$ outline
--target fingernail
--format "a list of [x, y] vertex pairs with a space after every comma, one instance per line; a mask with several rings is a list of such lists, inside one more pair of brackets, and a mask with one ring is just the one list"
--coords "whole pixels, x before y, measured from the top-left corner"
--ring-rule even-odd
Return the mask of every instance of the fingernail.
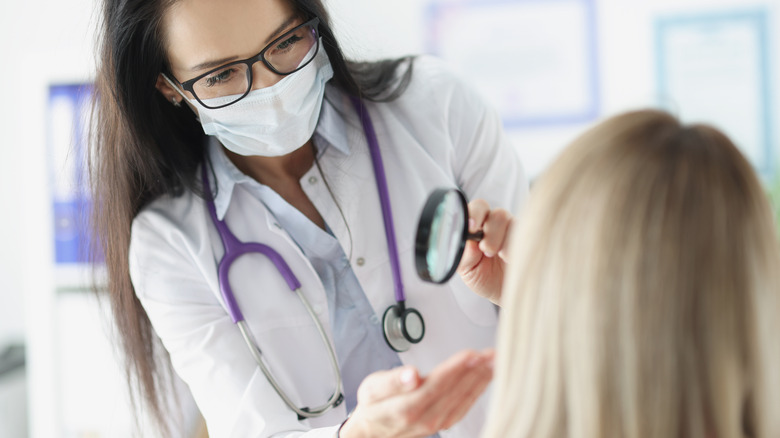
[[482, 362], [483, 361], [483, 357], [478, 355], [469, 359], [466, 364], [468, 368], [472, 368], [476, 366]]
[[408, 387], [412, 386], [414, 384], [416, 377], [416, 373], [414, 369], [408, 369], [403, 371], [400, 375], [400, 380], [403, 386]]
[[470, 218], [468, 222], [468, 228], [470, 232], [476, 232], [477, 230], [475, 229], [476, 225], [475, 220], [471, 218]]
[[480, 243], [479, 248], [483, 253], [485, 257], [490, 258], [494, 257], [495, 253], [487, 249], [485, 244], [483, 242], [485, 241], [481, 242]]

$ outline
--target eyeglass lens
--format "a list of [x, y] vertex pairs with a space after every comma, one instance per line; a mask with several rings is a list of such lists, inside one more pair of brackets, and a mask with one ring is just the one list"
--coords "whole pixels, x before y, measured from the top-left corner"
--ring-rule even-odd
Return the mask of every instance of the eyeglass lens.
[[[304, 25], [284, 35], [265, 51], [263, 56], [267, 63], [279, 74], [288, 74], [301, 68], [310, 62], [315, 55], [316, 51], [314, 47], [317, 42], [316, 31], [312, 25]], [[251, 88], [250, 77], [247, 63], [236, 63], [228, 65], [209, 74], [193, 84], [194, 93], [200, 101], [218, 98], [235, 97], [234, 100], [219, 99], [218, 106], [225, 106], [242, 98]], [[207, 102], [203, 102], [206, 106], [210, 106]]]

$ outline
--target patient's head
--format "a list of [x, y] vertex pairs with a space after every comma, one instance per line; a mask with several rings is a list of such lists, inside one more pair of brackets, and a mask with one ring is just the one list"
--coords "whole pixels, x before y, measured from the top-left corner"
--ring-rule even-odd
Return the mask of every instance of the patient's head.
[[512, 236], [510, 271], [504, 287], [493, 409], [485, 434], [490, 437], [780, 437], [780, 257], [769, 201], [751, 167], [728, 138], [711, 126], [684, 126], [666, 112], [640, 111], [612, 118], [585, 133], [565, 150], [538, 182]]

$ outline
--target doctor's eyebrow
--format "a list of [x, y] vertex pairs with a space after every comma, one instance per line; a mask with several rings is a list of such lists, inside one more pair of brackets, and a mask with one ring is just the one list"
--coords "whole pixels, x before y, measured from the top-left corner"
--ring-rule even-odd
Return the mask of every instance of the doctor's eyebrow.
[[[207, 61], [194, 66], [189, 70], [196, 71], [218, 67], [229, 62], [240, 59], [236, 56], [234, 56], [215, 60]], [[275, 31], [274, 30], [265, 41], [263, 45], [265, 47], [272, 41], [283, 33], [298, 19], [298, 15], [293, 15], [282, 23]]]

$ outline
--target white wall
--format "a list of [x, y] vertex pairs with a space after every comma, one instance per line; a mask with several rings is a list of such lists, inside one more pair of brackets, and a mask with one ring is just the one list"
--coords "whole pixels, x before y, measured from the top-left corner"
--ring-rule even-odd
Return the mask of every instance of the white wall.
[[[57, 279], [52, 264], [52, 231], [44, 125], [47, 87], [50, 83], [68, 83], [88, 80], [92, 67], [93, 2], [89, 0], [45, 0], [30, 2], [4, 0], [0, 20], [0, 82], [5, 100], [0, 105], [0, 129], [4, 138], [0, 168], [0, 276], [0, 345], [28, 338], [31, 401], [33, 409], [32, 435], [43, 437], [61, 436], [55, 418], [60, 410], [52, 394], [60, 385], [50, 367], [56, 360], [55, 335], [56, 299], [52, 298]], [[772, 9], [773, 54], [778, 46], [778, 0], [597, 0], [598, 38], [600, 57], [602, 117], [625, 109], [656, 103], [651, 24], [653, 15], [662, 11], [729, 8], [763, 5]], [[325, 0], [331, 12], [336, 30], [348, 52], [355, 57], [370, 59], [421, 52], [424, 48], [426, 2], [422, 0]], [[511, 135], [531, 175], [537, 175], [569, 140], [586, 126], [581, 125], [512, 129]], [[780, 100], [777, 95], [773, 99], [776, 122], [780, 113]], [[774, 72], [779, 72], [778, 59], [774, 59]]]

